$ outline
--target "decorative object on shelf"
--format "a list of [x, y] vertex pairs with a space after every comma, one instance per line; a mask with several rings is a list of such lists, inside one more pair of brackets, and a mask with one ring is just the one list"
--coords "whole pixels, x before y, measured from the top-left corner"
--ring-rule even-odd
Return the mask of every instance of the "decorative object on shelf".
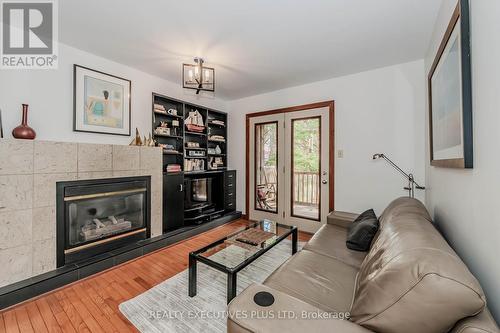
[[177, 116], [177, 110], [175, 109], [169, 109], [168, 111], [167, 109], [167, 114], [175, 116]]
[[199, 111], [195, 110], [196, 111], [191, 111], [185, 121], [186, 128], [190, 131], [197, 132], [203, 132], [205, 128], [203, 117]]
[[473, 130], [471, 72], [471, 58], [469, 12], [469, 0], [460, 0], [456, 8], [442, 41], [428, 77], [430, 118], [429, 116], [430, 156], [432, 166], [455, 168], [473, 168]]
[[159, 144], [158, 146], [164, 149], [165, 150], [175, 150], [175, 146], [174, 146], [170, 144]]
[[136, 133], [135, 138], [131, 141], [129, 145], [132, 146], [141, 146], [143, 145], [140, 133], [139, 132], [138, 128], [136, 128]]
[[155, 141], [152, 137], [151, 133], [149, 133], [148, 136], [147, 140], [146, 138], [145, 146], [151, 147], [155, 147], [156, 146], [156, 142]]
[[131, 132], [131, 81], [123, 78], [97, 71], [84, 67], [78, 65], [74, 65], [74, 131], [130, 136]]
[[221, 154], [222, 152], [222, 151], [219, 145], [216, 145], [215, 150], [215, 154]]
[[180, 124], [178, 120], [172, 120], [171, 124], [172, 128], [172, 134], [178, 136], [182, 136], [181, 129], [179, 128]]
[[142, 139], [138, 129], [136, 127], [136, 134], [133, 140], [131, 141], [129, 145], [132, 146], [142, 146], [155, 147], [156, 145], [156, 143], [154, 139], [152, 137], [150, 132], [147, 138], [144, 134], [144, 136]]
[[421, 190], [425, 190], [425, 187], [420, 185], [416, 182], [412, 173], [409, 173], [409, 174], [405, 172], [397, 165], [385, 155], [381, 153], [378, 153], [373, 155], [372, 159], [375, 160], [380, 159], [384, 159], [390, 165], [403, 175], [408, 181], [408, 186], [403, 188], [409, 192], [409, 196], [410, 198], [414, 198], [414, 196], [415, 188]]
[[168, 144], [158, 144], [158, 146], [162, 148], [164, 153], [180, 154], [180, 152], [176, 149], [174, 145]]
[[161, 122], [160, 125], [161, 126], [156, 127], [156, 128], [154, 132], [158, 135], [168, 135], [166, 136], [172, 135], [171, 130], [171, 129], [167, 127], [168, 125], [169, 124], [165, 122]]
[[189, 150], [188, 152], [188, 156], [191, 157], [205, 157], [205, 152], [201, 150]]
[[216, 152], [215, 148], [208, 148], [207, 153], [210, 155], [216, 154]]
[[194, 58], [195, 64], [183, 64], [183, 88], [196, 90], [196, 94], [199, 94], [201, 90], [205, 91], [214, 92], [215, 90], [215, 69], [213, 68], [203, 66], [204, 62], [203, 58]]
[[31, 140], [35, 139], [36, 135], [36, 133], [32, 128], [28, 126], [28, 104], [22, 104], [22, 121], [20, 125], [13, 129], [12, 134], [14, 138], [21, 139], [26, 139]]
[[184, 164], [184, 170], [187, 172], [205, 171], [205, 160], [201, 159], [185, 159]]
[[225, 138], [223, 136], [219, 135], [213, 135], [209, 136], [209, 138], [210, 141], [225, 142]]
[[2, 118], [2, 114], [0, 109], [0, 138], [3, 138], [3, 131]]
[[197, 142], [186, 142], [186, 147], [189, 148], [200, 148], [200, 144]]
[[218, 169], [222, 167], [224, 167], [224, 163], [222, 158], [220, 157], [210, 157], [209, 162], [209, 168], [210, 170], [214, 170]]

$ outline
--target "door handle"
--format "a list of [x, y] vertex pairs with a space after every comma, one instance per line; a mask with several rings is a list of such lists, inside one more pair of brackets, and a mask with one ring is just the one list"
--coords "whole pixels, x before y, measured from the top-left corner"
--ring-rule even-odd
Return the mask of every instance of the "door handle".
[[322, 184], [326, 184], [329, 182], [326, 180], [322, 180]]
[[179, 191], [182, 192], [183, 192], [183, 188], [184, 188], [183, 184], [180, 184], [179, 187]]

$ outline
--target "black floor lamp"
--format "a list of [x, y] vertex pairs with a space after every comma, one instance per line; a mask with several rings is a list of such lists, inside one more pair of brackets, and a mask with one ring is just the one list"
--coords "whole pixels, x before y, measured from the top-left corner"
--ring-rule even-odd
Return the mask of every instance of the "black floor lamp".
[[408, 186], [403, 188], [409, 192], [409, 196], [410, 198], [414, 198], [414, 196], [415, 188], [421, 190], [425, 190], [425, 187], [420, 185], [416, 182], [412, 173], [409, 173], [409, 174], [405, 172], [397, 165], [385, 155], [381, 153], [378, 153], [373, 155], [373, 160], [382, 159], [383, 159], [403, 175], [408, 181]]

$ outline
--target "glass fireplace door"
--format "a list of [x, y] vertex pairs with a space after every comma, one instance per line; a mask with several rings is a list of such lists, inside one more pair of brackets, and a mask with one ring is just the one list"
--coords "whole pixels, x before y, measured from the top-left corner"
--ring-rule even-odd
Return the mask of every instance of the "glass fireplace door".
[[85, 195], [65, 198], [67, 209], [67, 248], [69, 249], [100, 240], [135, 231], [145, 228], [144, 212], [145, 208], [145, 190], [138, 189], [136, 190], [120, 191], [103, 194]]
[[98, 255], [120, 250], [120, 248], [151, 237], [151, 197], [150, 193], [151, 185], [151, 176], [130, 177], [56, 182], [56, 225], [57, 267], [61, 267], [70, 263], [83, 261]]

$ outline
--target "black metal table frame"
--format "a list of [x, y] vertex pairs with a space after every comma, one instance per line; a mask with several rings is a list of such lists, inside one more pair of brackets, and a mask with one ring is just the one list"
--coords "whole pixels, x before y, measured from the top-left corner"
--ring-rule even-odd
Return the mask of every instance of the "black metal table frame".
[[207, 250], [225, 242], [229, 238], [244, 231], [256, 227], [263, 222], [258, 222], [248, 226], [243, 230], [223, 238], [189, 254], [189, 296], [192, 297], [196, 296], [197, 292], [197, 261], [199, 261], [222, 272], [227, 274], [227, 304], [236, 296], [237, 280], [237, 273], [244, 268], [253, 262], [262, 255], [278, 244], [283, 240], [292, 235], [292, 256], [297, 252], [298, 234], [298, 230], [296, 226], [289, 226], [278, 224], [276, 226], [288, 229], [283, 235], [278, 236], [274, 243], [268, 247], [261, 249], [234, 268], [229, 268], [208, 258], [199, 255]]

